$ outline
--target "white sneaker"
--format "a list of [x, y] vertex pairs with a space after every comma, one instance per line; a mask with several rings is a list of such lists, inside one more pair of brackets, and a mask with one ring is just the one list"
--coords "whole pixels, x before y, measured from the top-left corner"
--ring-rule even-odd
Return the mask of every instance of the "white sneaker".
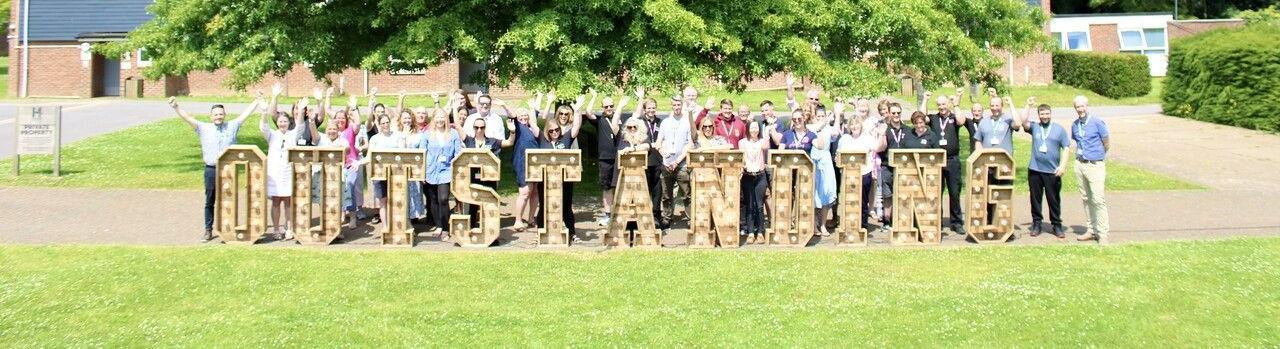
[[602, 226], [608, 226], [610, 222], [610, 217], [606, 216], [602, 217], [597, 220], [597, 223]]

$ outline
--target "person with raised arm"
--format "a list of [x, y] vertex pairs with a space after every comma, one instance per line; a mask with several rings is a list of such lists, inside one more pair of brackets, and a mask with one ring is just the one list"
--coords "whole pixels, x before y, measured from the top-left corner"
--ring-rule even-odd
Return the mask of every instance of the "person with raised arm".
[[946, 151], [946, 164], [942, 171], [942, 187], [947, 192], [950, 218], [949, 225], [956, 234], [961, 236], [965, 235], [962, 206], [961, 202], [964, 173], [961, 163], [959, 130], [968, 126], [969, 118], [959, 113], [954, 112], [952, 103], [959, 100], [964, 88], [957, 88], [954, 96], [937, 96], [935, 103], [937, 109], [935, 113], [931, 114], [927, 111], [927, 102], [932, 93], [925, 92], [921, 101], [921, 110], [927, 115], [930, 128], [936, 133], [939, 139], [936, 144]]
[[[268, 148], [266, 166], [266, 190], [269, 197], [273, 229], [272, 235], [277, 240], [293, 240], [293, 235], [290, 227], [292, 223], [292, 215], [288, 213], [291, 208], [293, 174], [289, 162], [287, 148], [294, 146], [303, 133], [309, 138], [314, 138], [315, 124], [305, 121], [309, 117], [305, 114], [311, 101], [306, 97], [301, 98], [294, 110], [298, 113], [290, 117], [289, 113], [278, 111], [272, 112], [275, 108], [279, 95], [275, 88], [270, 99], [272, 107], [260, 117], [260, 132], [265, 136]], [[281, 223], [281, 211], [285, 211], [284, 224]], [[274, 123], [275, 129], [271, 129], [270, 123]]]
[[220, 104], [212, 105], [210, 112], [210, 122], [199, 121], [190, 115], [180, 107], [175, 97], [168, 98], [167, 102], [177, 115], [187, 123], [195, 132], [201, 147], [202, 159], [205, 165], [204, 170], [205, 204], [204, 208], [205, 218], [203, 241], [209, 241], [213, 238], [212, 233], [214, 218], [214, 207], [216, 199], [217, 162], [223, 151], [236, 142], [238, 132], [245, 119], [263, 104], [261, 93], [258, 98], [253, 101], [239, 116], [231, 120], [225, 120], [226, 110], [224, 106]]
[[[595, 124], [597, 143], [599, 185], [602, 192], [602, 216], [597, 223], [606, 227], [610, 221], [617, 179], [616, 175], [618, 171], [616, 161], [618, 153], [619, 143], [618, 135], [620, 131], [621, 111], [629, 102], [629, 97], [624, 96], [615, 104], [615, 100], [607, 95], [602, 102], [603, 112], [598, 116], [592, 112], [592, 107], [588, 106], [585, 114], [586, 118]], [[596, 92], [591, 90], [594, 100]]]
[[[562, 105], [557, 107], [553, 116], [548, 118], [539, 143], [539, 149], [572, 150], [581, 128], [582, 115], [581, 108], [584, 104], [584, 96], [578, 96], [572, 106]], [[561, 208], [562, 219], [568, 230], [569, 243], [571, 243], [576, 235], [576, 219], [573, 213], [572, 208], [574, 193], [574, 182], [569, 182], [562, 183]], [[543, 215], [537, 214], [538, 218]], [[566, 119], [568, 123], [563, 123]]]
[[[1032, 136], [1032, 154], [1028, 166], [1028, 184], [1030, 192], [1032, 223], [1029, 236], [1034, 237], [1047, 232], [1061, 239], [1065, 238], [1066, 231], [1061, 219], [1061, 178], [1066, 169], [1069, 156], [1070, 138], [1066, 129], [1052, 121], [1052, 108], [1046, 104], [1036, 105], [1035, 96], [1028, 98], [1024, 114], [1020, 120], [1023, 129]], [[1047, 197], [1051, 226], [1044, 226], [1041, 201]], [[1031, 114], [1034, 109], [1037, 116], [1034, 122]]]
[[515, 174], [515, 182], [518, 188], [518, 193], [514, 205], [514, 212], [515, 222], [512, 230], [522, 232], [534, 225], [533, 221], [539, 201], [537, 189], [526, 182], [525, 164], [526, 150], [538, 148], [540, 130], [537, 120], [538, 111], [541, 106], [543, 95], [539, 93], [536, 98], [532, 99], [527, 102], [529, 109], [518, 109], [512, 118], [508, 119], [508, 127], [512, 129], [511, 135], [504, 142], [504, 146], [510, 146], [514, 148], [513, 157], [513, 167]]

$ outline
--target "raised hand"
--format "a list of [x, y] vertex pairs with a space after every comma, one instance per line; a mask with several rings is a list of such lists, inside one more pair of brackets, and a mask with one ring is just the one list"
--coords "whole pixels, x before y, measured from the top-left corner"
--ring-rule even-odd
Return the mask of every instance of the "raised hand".
[[929, 100], [932, 96], [932, 92], [928, 91], [924, 91], [922, 95], [922, 97], [925, 101]]
[[787, 86], [794, 86], [795, 82], [795, 78], [793, 74], [789, 72], [785, 74], [785, 82]]
[[641, 86], [637, 86], [635, 90], [635, 95], [637, 98], [637, 100], [643, 100], [645, 95], [645, 88]]
[[989, 96], [992, 97], [998, 97], [998, 91], [993, 87], [988, 87], [986, 90]]
[[1036, 103], [1036, 97], [1032, 96], [1030, 98], [1029, 96], [1026, 102], [1028, 107], [1034, 106]]
[[176, 97], [170, 96], [167, 100], [167, 104], [172, 108], [176, 109], [178, 108], [178, 104], [176, 101]]
[[376, 96], [378, 93], [378, 88], [376, 87], [372, 87], [368, 95], [372, 97], [372, 96]]
[[335, 91], [335, 88], [332, 86], [328, 86], [325, 91], [325, 96], [328, 97], [333, 95]]
[[272, 97], [277, 97], [282, 94], [282, 93], [284, 89], [283, 85], [280, 82], [276, 82], [272, 87], [271, 94], [272, 92]]
[[312, 92], [312, 97], [317, 100], [319, 100], [323, 99], [323, 92], [322, 88], [318, 87], [314, 87]]
[[955, 94], [956, 96], [960, 96], [964, 94], [965, 87], [957, 87], [955, 90]]
[[498, 107], [502, 107], [506, 106], [506, 102], [502, 100], [497, 98], [491, 98], [491, 101], [493, 105]]
[[354, 94], [348, 96], [348, 107], [350, 107], [354, 108], [358, 106], [358, 102], [357, 98]]

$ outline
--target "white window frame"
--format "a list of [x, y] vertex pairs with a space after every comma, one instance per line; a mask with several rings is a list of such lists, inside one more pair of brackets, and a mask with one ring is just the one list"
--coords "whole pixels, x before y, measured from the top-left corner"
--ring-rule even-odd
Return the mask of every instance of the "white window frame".
[[149, 59], [145, 58], [145, 48], [141, 48], [136, 51], [137, 61], [137, 67], [141, 68], [151, 66], [153, 62]]
[[[1091, 43], [1092, 41], [1088, 31], [1066, 31], [1057, 33], [1059, 41], [1059, 47], [1064, 50], [1083, 51], [1092, 51]], [[1083, 33], [1085, 39], [1083, 47], [1074, 49], [1069, 48], [1070, 45], [1068, 40], [1070, 33]]]
[[[1120, 45], [1119, 52], [1126, 53], [1136, 53], [1144, 55], [1151, 54], [1152, 51], [1161, 51], [1166, 55], [1168, 52], [1168, 28], [1150, 28], [1128, 27], [1117, 30], [1117, 38]], [[1163, 29], [1162, 33], [1165, 45], [1163, 46], [1149, 46], [1146, 31], [1149, 29]], [[1143, 45], [1134, 47], [1124, 47], [1123, 32], [1138, 32]]]

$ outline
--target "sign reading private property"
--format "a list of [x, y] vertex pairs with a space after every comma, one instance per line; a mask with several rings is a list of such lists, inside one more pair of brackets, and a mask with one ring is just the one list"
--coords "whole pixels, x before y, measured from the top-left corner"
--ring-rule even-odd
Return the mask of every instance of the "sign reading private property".
[[24, 106], [19, 108], [15, 125], [15, 152], [14, 171], [15, 175], [20, 174], [22, 155], [37, 155], [48, 154], [53, 156], [52, 169], [55, 176], [60, 176], [61, 116], [61, 106]]
[[53, 154], [57, 151], [60, 129], [60, 106], [33, 106], [29, 107], [20, 107], [17, 119], [17, 144], [16, 155]]

